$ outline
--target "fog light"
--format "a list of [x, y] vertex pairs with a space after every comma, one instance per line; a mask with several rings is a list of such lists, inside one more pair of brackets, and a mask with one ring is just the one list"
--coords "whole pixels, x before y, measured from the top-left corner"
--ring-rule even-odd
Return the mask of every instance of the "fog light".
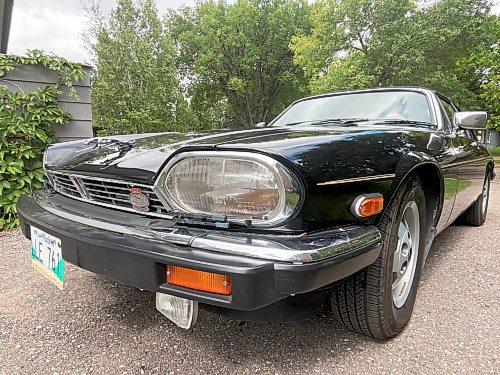
[[218, 294], [227, 295], [231, 295], [231, 276], [202, 271], [176, 266], [170, 265], [166, 265], [166, 279], [167, 283], [184, 287]]
[[361, 218], [368, 217], [377, 214], [381, 212], [383, 208], [383, 204], [384, 200], [381, 194], [376, 193], [374, 194], [364, 194], [357, 197], [354, 201], [351, 206], [351, 211], [354, 216]]
[[196, 323], [198, 314], [198, 302], [174, 296], [156, 292], [156, 309], [166, 317], [180, 327], [185, 329], [189, 329]]

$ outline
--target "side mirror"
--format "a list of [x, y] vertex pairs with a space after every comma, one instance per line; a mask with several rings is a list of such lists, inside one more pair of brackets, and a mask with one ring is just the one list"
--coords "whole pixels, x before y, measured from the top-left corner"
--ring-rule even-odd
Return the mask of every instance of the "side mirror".
[[257, 128], [262, 128], [266, 126], [266, 123], [264, 122], [260, 122], [258, 123], [257, 123], [253, 126]]
[[470, 111], [466, 112], [456, 112], [453, 117], [453, 124], [463, 129], [478, 130], [484, 130], [486, 127], [487, 118], [488, 118], [487, 112], [481, 111]]

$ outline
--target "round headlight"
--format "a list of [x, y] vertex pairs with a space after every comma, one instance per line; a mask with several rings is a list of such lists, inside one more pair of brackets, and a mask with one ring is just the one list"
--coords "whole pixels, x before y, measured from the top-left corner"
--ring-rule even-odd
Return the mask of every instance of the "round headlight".
[[229, 220], [252, 220], [252, 224], [277, 224], [292, 215], [300, 199], [300, 185], [296, 177], [277, 161], [269, 157], [257, 154], [232, 152], [191, 152], [182, 154], [172, 160], [167, 166], [162, 179], [162, 184], [168, 200], [175, 207], [185, 212], [227, 216]]

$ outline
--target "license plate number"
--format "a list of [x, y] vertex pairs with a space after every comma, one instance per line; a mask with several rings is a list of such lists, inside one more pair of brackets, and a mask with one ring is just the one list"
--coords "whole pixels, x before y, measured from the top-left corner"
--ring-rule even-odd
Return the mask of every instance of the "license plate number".
[[31, 235], [31, 257], [32, 265], [59, 288], [63, 290], [64, 274], [64, 260], [62, 256], [61, 240], [33, 226], [30, 227]]

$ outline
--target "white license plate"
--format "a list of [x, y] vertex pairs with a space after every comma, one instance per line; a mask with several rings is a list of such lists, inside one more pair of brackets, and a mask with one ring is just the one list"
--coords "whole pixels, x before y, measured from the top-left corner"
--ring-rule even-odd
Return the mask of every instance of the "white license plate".
[[58, 287], [58, 288], [63, 289], [64, 274], [64, 260], [62, 257], [61, 240], [31, 225], [31, 257], [32, 265]]

